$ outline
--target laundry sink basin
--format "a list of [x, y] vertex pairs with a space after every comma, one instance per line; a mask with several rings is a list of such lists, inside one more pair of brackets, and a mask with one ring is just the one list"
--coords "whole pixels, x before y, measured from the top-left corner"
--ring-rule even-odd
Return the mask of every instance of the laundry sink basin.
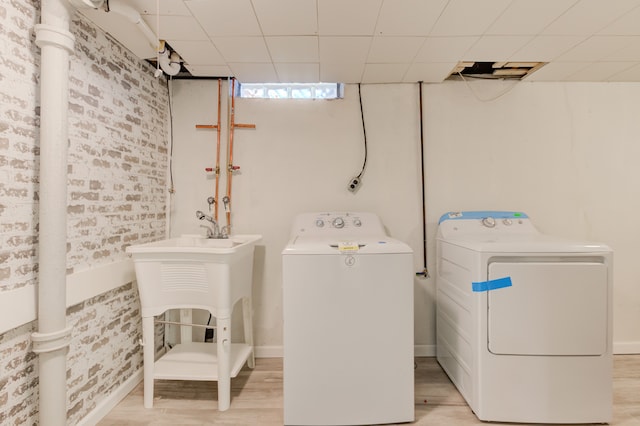
[[252, 278], [254, 250], [256, 243], [262, 239], [261, 235], [247, 234], [232, 235], [227, 239], [211, 239], [196, 235], [188, 235], [127, 247], [126, 251], [132, 255], [134, 263], [143, 317], [151, 312], [155, 315], [169, 309], [185, 308], [204, 309], [211, 311], [212, 305], [220, 316], [229, 313], [241, 294], [250, 294]]
[[139, 245], [131, 246], [127, 248], [127, 252], [131, 253], [135, 260], [137, 255], [155, 253], [189, 253], [208, 254], [232, 254], [245, 248], [252, 247], [255, 243], [261, 239], [261, 235], [245, 234], [232, 235], [224, 239], [207, 238], [199, 235], [193, 235], [187, 234], [182, 236]]

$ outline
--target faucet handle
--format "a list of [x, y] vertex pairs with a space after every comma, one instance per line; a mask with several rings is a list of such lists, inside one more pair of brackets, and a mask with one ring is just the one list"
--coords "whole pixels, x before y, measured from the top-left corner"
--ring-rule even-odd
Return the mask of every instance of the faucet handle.
[[216, 201], [214, 197], [212, 196], [211, 196], [207, 198], [207, 202], [209, 206], [209, 211], [212, 211], [212, 205], [215, 204]]

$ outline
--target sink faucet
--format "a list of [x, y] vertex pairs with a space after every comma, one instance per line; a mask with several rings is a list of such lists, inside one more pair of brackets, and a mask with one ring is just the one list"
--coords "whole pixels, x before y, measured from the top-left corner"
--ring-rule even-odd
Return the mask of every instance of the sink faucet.
[[205, 220], [211, 223], [213, 227], [213, 230], [210, 226], [200, 225], [207, 229], [207, 238], [223, 239], [228, 237], [227, 233], [223, 230], [221, 233], [218, 223], [210, 216], [203, 213], [202, 211], [198, 210], [196, 213], [196, 217], [200, 220]]

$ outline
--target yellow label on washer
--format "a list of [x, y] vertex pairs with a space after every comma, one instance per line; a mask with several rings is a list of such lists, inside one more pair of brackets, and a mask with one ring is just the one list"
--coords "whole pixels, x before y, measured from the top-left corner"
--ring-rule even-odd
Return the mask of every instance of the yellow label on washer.
[[360, 249], [358, 243], [350, 242], [339, 242], [338, 245], [339, 252], [344, 253], [351, 253], [356, 252]]

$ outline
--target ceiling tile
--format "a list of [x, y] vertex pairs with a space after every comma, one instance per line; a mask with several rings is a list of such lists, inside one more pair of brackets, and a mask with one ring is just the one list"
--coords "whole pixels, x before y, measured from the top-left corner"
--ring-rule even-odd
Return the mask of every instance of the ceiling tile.
[[632, 36], [593, 36], [569, 50], [556, 59], [559, 61], [597, 61], [620, 50], [634, 42], [636, 38]]
[[[187, 69], [195, 76], [235, 74], [247, 81], [311, 80], [357, 83], [364, 78], [366, 82], [442, 81], [461, 60], [547, 62], [546, 66], [526, 77], [525, 81], [596, 81], [638, 81], [640, 57], [640, 0], [289, 0], [126, 0], [128, 5], [140, 12], [145, 23], [183, 57]], [[136, 25], [118, 13], [99, 10], [79, 11], [142, 59], [155, 59], [156, 44], [147, 40]]]
[[262, 63], [270, 62], [271, 60], [263, 38], [261, 37], [216, 37], [213, 41], [218, 50], [228, 63], [235, 62]]
[[320, 56], [321, 62], [336, 63], [365, 63], [372, 39], [372, 37], [321, 37], [319, 39]]
[[395, 35], [418, 36], [425, 36], [429, 34], [433, 26], [449, 0], [433, 0], [429, 1], [419, 0], [384, 0], [380, 12], [375, 29], [375, 34], [380, 35]]
[[364, 73], [362, 79], [362, 83], [379, 83], [402, 82], [405, 74], [410, 64], [365, 64]]
[[604, 35], [640, 35], [640, 7], [636, 7], [636, 8], [622, 16], [604, 28], [597, 34]]
[[518, 50], [522, 48], [525, 44], [531, 40], [531, 36], [482, 36], [461, 58], [466, 61], [478, 61], [482, 62], [505, 61]]
[[639, 4], [637, 0], [617, 0], [613, 1], [593, 0], [580, 0], [564, 14], [557, 19], [541, 32], [547, 35], [590, 35], [599, 31]]
[[568, 78], [572, 81], [589, 81], [593, 82], [598, 81], [606, 81], [613, 76], [632, 67], [634, 63], [624, 62], [596, 62], [572, 74]]
[[180, 55], [185, 62], [194, 65], [225, 65], [226, 63], [224, 59], [213, 44], [209, 41], [172, 41], [170, 44], [173, 49]]
[[[201, 27], [198, 21], [194, 18], [190, 16], [160, 16], [159, 38], [162, 40], [208, 40], [207, 35]], [[156, 16], [149, 15], [142, 17], [154, 33], [158, 32], [156, 19], [150, 19]]]
[[226, 77], [232, 75], [231, 71], [229, 67], [225, 65], [216, 66], [210, 65], [197, 65], [185, 64], [185, 68], [194, 76], [199, 77]]
[[416, 56], [413, 62], [458, 62], [466, 51], [480, 38], [478, 37], [427, 37], [426, 41], [421, 47]]
[[370, 48], [367, 60], [368, 63], [410, 63], [412, 62], [425, 39], [424, 37], [374, 37]]
[[199, 22], [208, 35], [212, 37], [217, 36], [248, 36], [261, 35], [260, 28], [252, 7], [250, 0], [235, 0], [231, 1], [227, 0], [186, 0], [185, 3]]
[[512, 55], [509, 59], [511, 61], [522, 61], [549, 62], [556, 58], [565, 52], [577, 45], [585, 39], [581, 36], [537, 36], [528, 43]]
[[447, 6], [435, 25], [430, 35], [437, 36], [463, 36], [480, 35], [484, 34], [488, 27], [496, 20], [509, 4], [511, 0], [485, 0], [481, 1], [473, 0], [450, 0]]
[[561, 14], [571, 7], [578, 0], [556, 0], [552, 1], [520, 0], [513, 0], [507, 9], [502, 14], [489, 28], [486, 33], [488, 35], [536, 35], [552, 22]]
[[153, 0], [128, 0], [128, 3], [141, 14], [150, 15], [157, 15], [157, 9], [159, 5], [160, 15], [173, 15], [192, 16], [189, 10], [185, 5], [183, 0], [163, 0], [159, 1]]
[[553, 62], [544, 66], [530, 75], [524, 78], [525, 81], [565, 81], [567, 77], [585, 67], [590, 65], [590, 62]]
[[263, 83], [268, 82], [272, 83], [277, 81], [277, 76], [274, 67], [272, 63], [228, 63], [233, 75], [242, 83]]
[[278, 81], [284, 83], [289, 83], [293, 82], [300, 83], [313, 83], [319, 81], [319, 63], [274, 63], [278, 77]]
[[364, 62], [360, 63], [330, 63], [320, 62], [320, 82], [356, 83], [360, 82], [364, 69]]
[[631, 67], [621, 72], [610, 77], [608, 81], [632, 82], [640, 82], [640, 61]]
[[319, 62], [319, 56], [318, 37], [314, 36], [291, 36], [285, 37], [276, 36], [272, 37], [264, 37], [271, 56], [273, 62], [290, 62], [292, 63]]
[[448, 77], [457, 64], [457, 62], [443, 63], [415, 63], [410, 66], [403, 79], [404, 82], [417, 82], [422, 81], [428, 83], [439, 83]]
[[383, 0], [318, 0], [318, 24], [319, 34], [323, 36], [330, 35], [353, 36], [369, 36], [373, 35], [378, 14]]
[[606, 56], [602, 59], [610, 61], [640, 61], [640, 36], [634, 36], [632, 42], [621, 49], [609, 55]]
[[264, 35], [316, 35], [318, 31], [317, 24], [317, 8], [315, 0], [251, 0], [261, 28]]

